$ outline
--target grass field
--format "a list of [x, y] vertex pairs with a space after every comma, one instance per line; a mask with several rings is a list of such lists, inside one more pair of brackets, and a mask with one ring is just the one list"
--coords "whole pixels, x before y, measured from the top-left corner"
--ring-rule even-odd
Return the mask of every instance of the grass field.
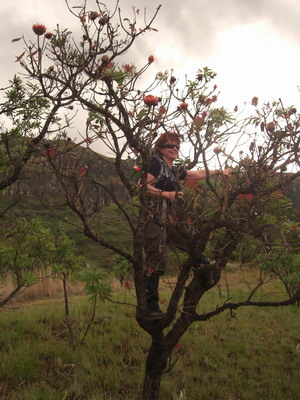
[[[84, 343], [72, 349], [68, 343], [63, 313], [64, 307], [62, 297], [35, 301], [0, 313], [0, 400], [135, 400], [143, 382], [143, 368], [150, 340], [147, 334], [136, 324], [134, 307], [107, 302], [98, 304], [95, 322]], [[226, 312], [206, 322], [194, 323], [173, 352], [171, 361], [176, 364], [163, 378], [160, 399], [165, 400], [296, 400], [300, 398], [300, 330], [299, 307], [292, 306], [284, 308], [255, 308], [239, 309], [233, 316]], [[73, 296], [71, 300], [71, 313], [75, 335], [81, 335], [90, 309], [90, 300], [85, 296]], [[223, 281], [222, 286], [207, 293], [200, 309], [207, 312], [223, 302], [226, 289]], [[227, 278], [234, 287], [232, 294], [236, 299], [242, 298], [248, 286], [241, 271], [235, 270], [227, 273]], [[134, 294], [116, 286], [114, 293], [114, 300], [134, 304]], [[170, 293], [165, 285], [161, 291], [162, 297], [167, 299]], [[248, 281], [256, 276], [247, 273]]]

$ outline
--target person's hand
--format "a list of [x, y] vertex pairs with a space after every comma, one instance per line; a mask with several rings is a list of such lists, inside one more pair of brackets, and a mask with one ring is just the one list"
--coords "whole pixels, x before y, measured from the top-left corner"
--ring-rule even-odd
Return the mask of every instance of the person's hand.
[[233, 169], [231, 168], [225, 168], [227, 169], [221, 170], [221, 173], [223, 176], [230, 177], [232, 172], [233, 172]]
[[163, 197], [169, 200], [174, 201], [178, 199], [182, 199], [183, 197], [183, 192], [178, 192], [174, 191], [170, 192], [164, 191], [162, 193], [162, 197]]

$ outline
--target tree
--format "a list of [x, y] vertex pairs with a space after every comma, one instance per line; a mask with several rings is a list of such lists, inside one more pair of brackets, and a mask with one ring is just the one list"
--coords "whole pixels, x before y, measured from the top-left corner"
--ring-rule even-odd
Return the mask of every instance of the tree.
[[[65, 315], [65, 323], [67, 328], [69, 343], [74, 349], [77, 344], [82, 344], [84, 341], [94, 321], [95, 317], [96, 307], [98, 298], [101, 300], [110, 296], [110, 287], [107, 274], [101, 270], [96, 270], [88, 265], [85, 259], [76, 253], [75, 244], [67, 235], [62, 226], [58, 225], [54, 231], [51, 243], [51, 266], [54, 274], [60, 278], [62, 282], [63, 288]], [[79, 321], [72, 318], [70, 311], [69, 300], [69, 289], [68, 284], [71, 279], [85, 282], [86, 285], [85, 290], [91, 297], [91, 313], [87, 320], [80, 326]]]
[[[88, 265], [85, 259], [77, 254], [74, 243], [67, 235], [62, 226], [58, 225], [53, 231], [47, 228], [38, 220], [29, 221], [24, 218], [17, 218], [6, 224], [6, 231], [0, 244], [0, 277], [1, 281], [12, 279], [13, 289], [1, 288], [0, 297], [0, 308], [6, 307], [10, 301], [29, 287], [45, 279], [61, 278], [64, 298], [65, 323], [70, 344], [73, 348], [78, 344], [83, 343], [94, 321], [96, 309], [97, 299], [103, 300], [110, 296], [110, 287], [107, 274], [102, 270], [96, 270]], [[91, 297], [91, 312], [86, 321], [75, 321], [70, 312], [69, 299], [69, 280], [77, 280], [85, 283], [85, 290]]]
[[[207, 67], [197, 71], [195, 78], [188, 80], [180, 90], [173, 72], [158, 73], [152, 83], [142, 90], [139, 79], [155, 60], [151, 54], [145, 64], [139, 68], [124, 61], [137, 38], [148, 31], [154, 30], [151, 26], [159, 9], [142, 28], [138, 27], [139, 9], [133, 9], [133, 18], [122, 18], [119, 8], [112, 11], [96, 0], [96, 11], [88, 11], [85, 5], [69, 10], [81, 24], [82, 36], [78, 42], [67, 29], [46, 33], [44, 25], [37, 25], [33, 28], [38, 40], [30, 45], [25, 42], [26, 52], [18, 58], [29, 79], [37, 84], [45, 99], [55, 105], [80, 104], [89, 114], [87, 121], [86, 144], [96, 140], [102, 141], [114, 155], [113, 166], [130, 199], [129, 204], [122, 204], [111, 189], [90, 171], [64, 169], [59, 157], [49, 157], [49, 162], [57, 176], [59, 191], [65, 203], [79, 219], [81, 228], [85, 235], [100, 245], [113, 251], [132, 265], [136, 292], [136, 318], [138, 323], [151, 337], [152, 341], [146, 361], [144, 386], [141, 396], [143, 400], [158, 399], [161, 379], [173, 349], [192, 323], [196, 321], [205, 321], [222, 312], [248, 306], [285, 306], [299, 300], [297, 293], [284, 300], [260, 301], [255, 299], [256, 289], [264, 284], [263, 276], [244, 301], [232, 302], [227, 301], [208, 312], [200, 313], [198, 306], [208, 289], [204, 285], [202, 271], [193, 269], [200, 254], [208, 249], [216, 264], [211, 268], [215, 286], [231, 255], [246, 235], [259, 239], [264, 253], [275, 243], [265, 238], [278, 219], [278, 202], [273, 203], [274, 192], [285, 189], [300, 173], [284, 173], [289, 166], [299, 166], [299, 115], [294, 107], [284, 107], [280, 101], [258, 107], [258, 99], [253, 97], [254, 116], [246, 118], [237, 112], [229, 112], [223, 107], [218, 106], [217, 87], [213, 82], [216, 74]], [[162, 131], [177, 131], [188, 145], [189, 151], [183, 163], [189, 168], [201, 165], [207, 172], [212, 161], [219, 167], [229, 165], [235, 169], [231, 181], [222, 177], [214, 178], [209, 175], [199, 191], [187, 189], [185, 203], [177, 202], [175, 214], [167, 221], [187, 236], [191, 245], [187, 256], [174, 253], [171, 263], [176, 264], [178, 272], [167, 307], [167, 317], [155, 322], [148, 318], [143, 269], [143, 252], [142, 233], [146, 218], [151, 211], [149, 206], [146, 180], [152, 144]], [[120, 225], [127, 224], [132, 239], [132, 249], [124, 249], [103, 234], [101, 214], [103, 207], [88, 195], [90, 183], [103, 187], [118, 208]], [[138, 154], [139, 184], [127, 170]], [[248, 148], [240, 149], [238, 143], [247, 143]]]
[[[0, 308], [6, 306], [11, 300], [28, 287], [38, 282], [39, 279], [45, 279], [47, 275], [46, 271], [52, 257], [51, 232], [47, 229], [38, 221], [33, 221], [29, 222], [23, 218], [18, 218], [7, 225], [7, 232], [0, 244], [0, 274], [1, 280], [7, 277], [13, 277], [14, 281], [14, 288], [8, 292], [4, 290], [0, 295]], [[46, 274], [39, 276], [38, 272], [42, 272]]]
[[35, 85], [28, 81], [24, 83], [20, 77], [15, 76], [10, 82], [9, 87], [2, 89], [3, 95], [3, 101], [0, 105], [0, 114], [3, 119], [0, 131], [0, 191], [4, 190], [14, 183], [19, 177], [24, 167], [32, 155], [36, 152], [38, 144], [45, 138], [57, 133], [67, 125], [61, 124], [61, 121], [57, 114], [60, 109], [67, 105], [59, 100], [64, 94], [64, 88], [60, 93], [57, 101], [54, 105], [44, 96], [38, 85]]
[[[37, 150], [41, 142], [50, 139], [59, 139], [67, 137], [66, 129], [70, 126], [71, 122], [74, 117], [72, 113], [74, 98], [67, 95], [68, 91], [68, 85], [61, 84], [59, 91], [55, 92], [55, 98], [45, 96], [42, 79], [41, 78], [35, 83], [29, 80], [23, 79], [18, 76], [14, 76], [7, 87], [0, 89], [1, 96], [0, 109], [1, 122], [0, 129], [0, 191], [8, 190], [10, 186], [18, 180], [25, 166]], [[41, 58], [30, 41], [26, 46], [30, 53], [23, 52], [17, 57], [16, 61], [21, 63], [25, 53], [31, 60], [31, 64], [33, 68], [41, 68]], [[38, 40], [45, 27], [37, 25], [33, 27], [37, 35]], [[47, 148], [45, 152], [51, 154], [52, 148]], [[0, 216], [3, 216], [7, 210], [0, 211]], [[23, 38], [16, 38], [12, 42], [17, 42]], [[15, 202], [7, 208], [14, 207]], [[51, 71], [52, 66], [49, 66], [49, 74]]]

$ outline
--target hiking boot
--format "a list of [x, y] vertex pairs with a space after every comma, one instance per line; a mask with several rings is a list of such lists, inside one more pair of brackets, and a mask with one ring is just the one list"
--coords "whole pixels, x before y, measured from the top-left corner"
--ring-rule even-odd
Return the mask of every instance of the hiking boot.
[[204, 288], [209, 289], [215, 286], [215, 285], [218, 281], [220, 277], [217, 272], [217, 268], [215, 263], [209, 263], [209, 262], [204, 255], [205, 254], [201, 254], [198, 260], [197, 265], [196, 271], [204, 287]]
[[214, 275], [214, 271], [212, 270], [210, 271], [205, 272], [201, 275], [201, 279], [203, 284], [206, 289], [208, 289], [212, 288], [215, 284]]
[[166, 315], [165, 313], [160, 310], [159, 311], [153, 310], [149, 310], [149, 311], [148, 315], [151, 320], [159, 320], [165, 317]]
[[148, 310], [149, 310], [148, 314], [150, 318], [154, 320], [164, 318], [166, 314], [161, 311], [159, 305], [159, 296], [158, 292], [159, 280], [159, 274], [153, 273], [151, 275], [146, 277], [146, 291]]
[[200, 265], [209, 265], [210, 263], [206, 258], [204, 254], [200, 254], [199, 259], [198, 257], [197, 264]]

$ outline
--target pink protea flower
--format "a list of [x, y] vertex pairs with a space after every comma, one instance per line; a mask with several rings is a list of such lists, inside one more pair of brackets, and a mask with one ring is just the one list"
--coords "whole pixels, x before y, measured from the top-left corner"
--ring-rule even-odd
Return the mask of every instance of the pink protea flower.
[[194, 126], [196, 130], [200, 130], [204, 123], [205, 116], [204, 118], [203, 116], [201, 117], [198, 116], [194, 118], [193, 125]]
[[250, 193], [248, 194], [241, 194], [237, 195], [237, 199], [241, 200], [252, 201], [252, 200], [254, 196], [254, 195]]
[[151, 106], [156, 106], [158, 104], [159, 100], [159, 98], [155, 96], [151, 95], [147, 95], [143, 97], [143, 100], [146, 105], [150, 107]]
[[114, 65], [114, 62], [109, 62], [105, 67], [105, 71], [107, 71], [114, 67], [115, 63]]
[[133, 71], [134, 67], [134, 66], [129, 64], [125, 64], [124, 63], [123, 68], [126, 73], [131, 73]]
[[290, 229], [293, 235], [296, 236], [300, 234], [300, 230], [298, 226], [294, 225], [290, 227]]
[[56, 155], [56, 149], [51, 146], [50, 146], [48, 147], [47, 147], [46, 151], [46, 155], [51, 159], [53, 159]]
[[80, 173], [79, 171], [80, 176], [85, 176], [87, 174], [88, 170], [88, 167], [89, 166], [85, 165], [80, 168]]
[[33, 32], [37, 35], [40, 36], [44, 34], [45, 34], [46, 30], [46, 29], [45, 25], [41, 24], [34, 24], [32, 27]]
[[108, 55], [103, 55], [101, 58], [101, 62], [104, 64], [108, 64], [110, 61], [110, 59]]
[[255, 106], [259, 105], [258, 104], [258, 97], [254, 96], [252, 99], [251, 104]]
[[53, 35], [54, 34], [50, 32], [46, 32], [45, 34], [45, 38], [47, 39], [51, 39]]
[[266, 130], [269, 132], [273, 133], [275, 131], [276, 127], [275, 123], [274, 122], [270, 122], [266, 124]]
[[131, 285], [131, 282], [129, 280], [125, 280], [124, 283], [124, 285], [126, 289], [130, 289]]
[[185, 111], [185, 109], [186, 111], [188, 107], [188, 103], [184, 102], [182, 102], [179, 106], [181, 110]]
[[159, 109], [159, 114], [162, 115], [166, 113], [167, 111], [167, 109], [163, 106], [162, 105]]

